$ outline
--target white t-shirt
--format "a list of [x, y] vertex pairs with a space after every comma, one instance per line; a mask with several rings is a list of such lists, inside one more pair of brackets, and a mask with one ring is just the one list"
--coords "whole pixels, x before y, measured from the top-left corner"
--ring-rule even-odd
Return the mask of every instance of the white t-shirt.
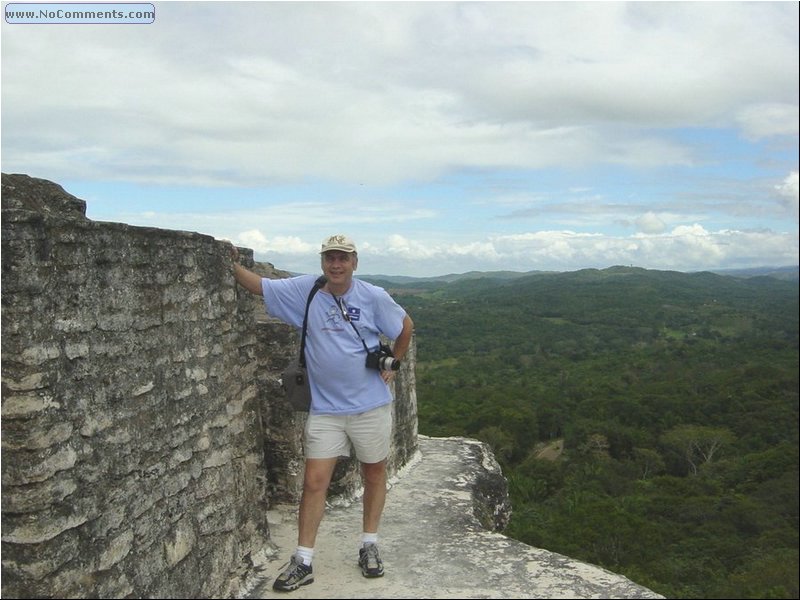
[[[393, 341], [401, 334], [406, 313], [384, 289], [354, 278], [350, 289], [340, 298], [341, 308], [332, 294], [320, 289], [312, 300], [309, 311], [305, 353], [312, 396], [311, 413], [344, 415], [361, 413], [391, 402], [392, 397], [378, 370], [366, 368], [366, 350], [351, 324], [357, 328], [371, 352], [379, 347], [379, 333]], [[311, 274], [285, 279], [261, 279], [265, 306], [268, 313], [298, 328], [302, 326], [307, 298], [317, 278]], [[343, 316], [343, 309], [350, 318], [350, 323]]]

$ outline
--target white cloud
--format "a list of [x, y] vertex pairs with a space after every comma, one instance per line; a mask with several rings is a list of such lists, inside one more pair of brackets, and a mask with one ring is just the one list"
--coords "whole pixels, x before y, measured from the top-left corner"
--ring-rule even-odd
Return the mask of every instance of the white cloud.
[[800, 112], [797, 104], [779, 103], [765, 103], [752, 106], [747, 106], [738, 111], [736, 119], [746, 136], [756, 139], [773, 136], [779, 136], [798, 135], [800, 116]]
[[[365, 273], [422, 274], [435, 275], [447, 272], [506, 269], [522, 271], [535, 270], [575, 270], [588, 267], [604, 268], [615, 265], [634, 265], [657, 269], [684, 270], [717, 269], [742, 265], [741, 256], [749, 257], [746, 266], [781, 265], [797, 264], [798, 242], [797, 234], [785, 234], [767, 231], [708, 230], [699, 224], [675, 226], [671, 231], [655, 235], [642, 233], [621, 237], [565, 231], [543, 231], [497, 237], [470, 244], [449, 243], [429, 244], [421, 240], [393, 238], [393, 243], [381, 249], [376, 247], [368, 257], [362, 258], [361, 271]], [[393, 270], [387, 270], [386, 264], [393, 264]]]
[[236, 243], [241, 246], [252, 248], [255, 252], [264, 254], [275, 253], [279, 254], [298, 255], [302, 256], [313, 253], [319, 247], [308, 243], [295, 236], [277, 236], [272, 238], [268, 238], [260, 231], [256, 229], [241, 232], [236, 238]]
[[652, 212], [647, 212], [636, 219], [636, 225], [639, 231], [648, 234], [656, 234], [661, 233], [666, 229], [666, 225], [660, 216]]
[[[439, 250], [435, 247], [411, 240], [401, 235], [395, 234], [388, 236], [384, 251], [397, 258], [402, 258], [418, 260], [428, 259], [434, 257]], [[368, 246], [369, 250], [374, 250], [376, 254], [381, 252], [381, 248]]]
[[235, 241], [240, 246], [252, 248], [254, 252], [263, 253], [269, 252], [271, 248], [265, 235], [258, 230], [255, 229], [242, 232]]
[[783, 182], [775, 187], [780, 197], [784, 199], [783, 203], [789, 213], [796, 219], [798, 218], [798, 199], [800, 195], [799, 190], [799, 181], [798, 172], [794, 171], [788, 175]]
[[603, 3], [249, 3], [164, 3], [152, 28], [37, 28], [3, 25], [4, 160], [13, 171], [47, 173], [49, 177], [84, 177], [202, 184], [248, 184], [316, 177], [374, 183], [429, 180], [455, 168], [535, 168], [606, 163], [640, 166], [690, 164], [700, 159], [694, 151], [658, 132], [663, 126], [739, 125], [752, 136], [787, 134], [797, 125], [797, 34], [785, 24], [798, 13], [795, 5]]
[[265, 190], [269, 199], [232, 210], [212, 209], [207, 213], [125, 210], [137, 224], [201, 231], [235, 240], [284, 269], [317, 271], [319, 240], [333, 231], [345, 231], [360, 242], [362, 272], [458, 271], [501, 268], [550, 270], [625, 264], [684, 269], [797, 262], [798, 3], [716, 3], [466, 2], [438, 3], [170, 2], [158, 4], [156, 24], [144, 27], [26, 27], [3, 24], [3, 169], [61, 181], [138, 182], [169, 197], [173, 185], [244, 191]]

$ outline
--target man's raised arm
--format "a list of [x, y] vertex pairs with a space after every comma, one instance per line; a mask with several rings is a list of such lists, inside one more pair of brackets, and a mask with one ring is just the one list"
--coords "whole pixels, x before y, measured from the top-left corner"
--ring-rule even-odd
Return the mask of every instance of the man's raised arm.
[[233, 260], [234, 272], [234, 277], [239, 284], [251, 293], [263, 296], [262, 281], [262, 277], [244, 267], [238, 262], [239, 256], [238, 250], [235, 246], [231, 245], [231, 255]]

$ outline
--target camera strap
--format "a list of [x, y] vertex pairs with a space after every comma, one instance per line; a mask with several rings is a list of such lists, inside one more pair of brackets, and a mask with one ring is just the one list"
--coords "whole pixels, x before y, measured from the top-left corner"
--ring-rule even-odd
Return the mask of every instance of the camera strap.
[[308, 296], [305, 311], [302, 330], [299, 360], [300, 367], [304, 368], [306, 367], [305, 354], [305, 346], [307, 331], [307, 325], [309, 308], [312, 300], [317, 291], [323, 287], [327, 283], [327, 279], [324, 275], [316, 279], [315, 283]]
[[344, 319], [346, 321], [349, 323], [359, 338], [367, 354], [369, 354], [369, 350], [363, 338], [360, 333], [356, 327], [353, 323], [346, 311], [346, 306], [341, 298], [334, 295], [334, 299], [341, 312]]

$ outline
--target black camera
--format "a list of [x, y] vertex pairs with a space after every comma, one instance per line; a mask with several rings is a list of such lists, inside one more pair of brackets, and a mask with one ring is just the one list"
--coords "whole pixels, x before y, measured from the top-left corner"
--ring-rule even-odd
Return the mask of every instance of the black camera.
[[376, 351], [368, 353], [366, 359], [366, 367], [373, 369], [387, 371], [391, 370], [398, 371], [401, 365], [401, 361], [395, 358], [390, 348], [386, 344], [381, 344], [379, 349]]

